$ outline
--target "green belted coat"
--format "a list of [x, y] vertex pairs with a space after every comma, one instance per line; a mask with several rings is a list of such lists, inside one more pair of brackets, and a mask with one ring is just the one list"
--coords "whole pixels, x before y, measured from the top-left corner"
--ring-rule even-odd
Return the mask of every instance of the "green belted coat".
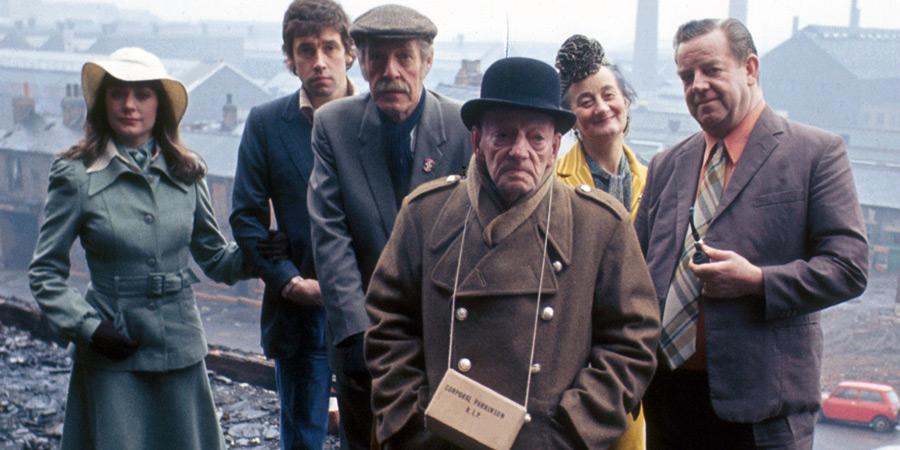
[[[222, 442], [202, 361], [208, 349], [191, 285], [200, 280], [188, 267], [190, 255], [213, 280], [229, 283], [248, 277], [237, 244], [226, 242], [218, 229], [205, 179], [188, 184], [172, 176], [159, 150], [145, 169], [141, 171], [129, 157], [119, 153], [111, 140], [101, 155], [88, 167], [79, 159], [59, 158], [53, 162], [43, 222], [29, 272], [30, 289], [47, 319], [60, 336], [76, 343], [75, 366], [72, 377], [63, 442], [64, 448], [113, 448], [128, 444], [144, 448], [164, 448], [167, 442], [180, 448], [184, 442], [170, 439], [175, 434], [163, 429], [155, 429], [151, 445], [127, 434], [146, 424], [156, 423], [157, 419], [198, 410], [182, 427], [195, 428], [212, 442], [201, 446], [214, 449]], [[113, 321], [118, 332], [140, 343], [137, 352], [123, 361], [112, 361], [90, 348], [90, 339], [102, 320]], [[139, 382], [123, 381], [129, 372], [140, 378], [159, 373], [149, 390], [165, 386], [168, 380], [183, 380], [185, 370], [193, 371], [187, 382], [178, 381], [166, 391], [172, 394], [141, 405], [119, 405], [129, 398], [146, 398], [146, 391], [114, 393], [126, 386], [140, 386]], [[77, 238], [85, 250], [91, 281], [84, 295], [66, 284], [70, 268], [70, 249]], [[131, 423], [123, 422], [124, 430], [112, 430], [102, 422], [117, 411], [128, 411]], [[123, 439], [104, 445], [101, 441], [122, 431]], [[190, 386], [190, 392], [179, 391], [179, 386]], [[205, 442], [188, 436], [187, 441]], [[69, 426], [77, 422], [82, 430]], [[166, 378], [165, 373], [181, 374]]]

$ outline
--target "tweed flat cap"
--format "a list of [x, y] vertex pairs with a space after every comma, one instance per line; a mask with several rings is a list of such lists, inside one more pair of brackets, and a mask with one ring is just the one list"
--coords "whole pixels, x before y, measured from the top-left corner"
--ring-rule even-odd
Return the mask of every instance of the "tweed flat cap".
[[357, 41], [364, 40], [368, 38], [391, 39], [400, 39], [423, 38], [429, 40], [433, 40], [437, 33], [437, 28], [431, 20], [414, 9], [399, 5], [389, 4], [376, 7], [359, 16], [352, 24], [349, 31], [352, 38]]

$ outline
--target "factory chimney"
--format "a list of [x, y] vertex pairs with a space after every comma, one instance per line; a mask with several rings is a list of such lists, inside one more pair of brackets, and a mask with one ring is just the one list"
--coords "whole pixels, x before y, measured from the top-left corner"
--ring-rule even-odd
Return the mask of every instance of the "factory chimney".
[[658, 86], [657, 82], [658, 46], [658, 14], [659, 9], [658, 0], [638, 0], [632, 73], [631, 77], [637, 90], [642, 93], [655, 91]]
[[747, 24], [748, 4], [748, 0], [730, 0], [729, 5], [729, 17], [738, 20], [746, 26]]

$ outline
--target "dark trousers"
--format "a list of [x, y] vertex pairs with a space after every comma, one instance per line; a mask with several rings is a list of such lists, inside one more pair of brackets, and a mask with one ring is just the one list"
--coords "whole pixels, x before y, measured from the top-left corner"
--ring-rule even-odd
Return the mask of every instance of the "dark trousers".
[[283, 450], [295, 450], [300, 449], [319, 450], [323, 448], [328, 426], [328, 413], [330, 398], [331, 375], [326, 346], [320, 347], [300, 347], [295, 354], [289, 357], [275, 360], [276, 380], [281, 406], [281, 442]]
[[340, 419], [341, 450], [367, 450], [371, 449], [373, 430], [373, 415], [371, 403], [372, 380], [366, 368], [363, 350], [363, 337], [361, 333], [347, 339], [338, 346], [332, 347], [331, 360], [337, 383], [336, 387]]
[[812, 450], [815, 415], [811, 411], [770, 418], [758, 423], [742, 423], [728, 422], [718, 418], [712, 407], [707, 372], [682, 370], [671, 371], [661, 368], [654, 377], [643, 399], [644, 410], [647, 426], [647, 450], [755, 450], [759, 449], [776, 450]]

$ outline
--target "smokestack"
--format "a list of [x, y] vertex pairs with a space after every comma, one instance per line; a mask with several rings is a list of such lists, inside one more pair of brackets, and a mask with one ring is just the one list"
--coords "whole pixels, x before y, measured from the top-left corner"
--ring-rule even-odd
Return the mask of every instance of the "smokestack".
[[636, 89], [640, 92], [650, 92], [657, 90], [658, 36], [658, 0], [638, 0], [632, 75]]
[[791, 37], [795, 36], [799, 31], [799, 16], [795, 16], [793, 17], [792, 26], [792, 32]]
[[729, 7], [729, 17], [738, 20], [747, 26], [748, 0], [730, 0]]
[[61, 102], [61, 107], [63, 115], [63, 124], [72, 129], [80, 129], [83, 125], [85, 119], [86, 107], [84, 100], [80, 97], [79, 88], [77, 84], [70, 85], [66, 84], [66, 95]]
[[860, 11], [857, 4], [857, 0], [852, 0], [851, 5], [850, 23], [849, 27], [854, 30], [859, 29]]
[[13, 98], [13, 123], [16, 125], [23, 124], [35, 115], [35, 103], [34, 99], [30, 97], [29, 85], [26, 81], [24, 84], [24, 96]]
[[235, 129], [237, 125], [237, 107], [233, 103], [233, 98], [231, 93], [226, 95], [226, 104], [222, 107], [223, 114], [222, 131], [230, 131]]

